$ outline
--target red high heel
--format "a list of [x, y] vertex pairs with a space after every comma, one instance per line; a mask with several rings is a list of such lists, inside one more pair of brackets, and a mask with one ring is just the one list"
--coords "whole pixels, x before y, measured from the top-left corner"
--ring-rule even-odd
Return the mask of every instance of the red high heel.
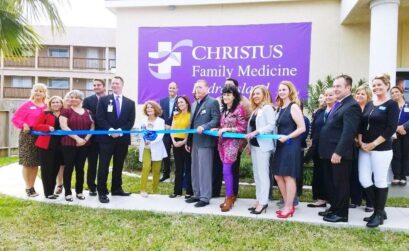
[[283, 212], [281, 210], [278, 214], [277, 212], [277, 217], [280, 218], [288, 218], [293, 216], [295, 210], [293, 206], [290, 211], [285, 214], [281, 213]]

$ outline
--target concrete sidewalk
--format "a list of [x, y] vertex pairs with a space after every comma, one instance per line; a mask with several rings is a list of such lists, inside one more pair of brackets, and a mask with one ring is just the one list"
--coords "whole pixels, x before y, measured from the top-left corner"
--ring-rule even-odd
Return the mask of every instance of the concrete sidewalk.
[[[40, 202], [68, 205], [76, 205], [85, 207], [96, 208], [131, 210], [143, 210], [161, 213], [178, 213], [189, 214], [212, 215], [243, 217], [257, 219], [268, 219], [280, 221], [289, 221], [298, 222], [336, 227], [355, 227], [366, 228], [365, 223], [362, 219], [371, 214], [364, 212], [363, 208], [350, 209], [348, 223], [331, 223], [325, 222], [318, 216], [318, 212], [324, 209], [308, 208], [306, 203], [300, 203], [293, 218], [285, 219], [278, 219], [274, 211], [278, 209], [275, 203], [270, 203], [266, 214], [256, 215], [250, 214], [247, 209], [252, 203], [253, 199], [238, 199], [231, 211], [224, 213], [220, 211], [219, 205], [223, 200], [223, 198], [212, 199], [210, 205], [202, 208], [196, 208], [191, 204], [184, 203], [184, 197], [180, 197], [172, 199], [165, 195], [151, 195], [147, 198], [142, 197], [138, 194], [133, 194], [129, 197], [110, 196], [110, 203], [106, 204], [99, 203], [98, 198], [94, 197], [88, 196], [88, 192], [84, 192], [86, 199], [82, 201], [74, 198], [74, 202], [66, 202], [63, 196], [55, 200], [44, 199], [41, 181], [38, 177], [35, 186], [36, 191], [41, 195], [34, 198], [27, 198], [24, 189], [24, 184], [21, 173], [23, 169], [17, 164], [14, 164], [0, 168], [0, 193], [22, 199], [27, 199]], [[380, 230], [388, 230], [409, 232], [409, 208], [401, 208], [389, 207], [385, 209], [389, 217], [380, 228]]]

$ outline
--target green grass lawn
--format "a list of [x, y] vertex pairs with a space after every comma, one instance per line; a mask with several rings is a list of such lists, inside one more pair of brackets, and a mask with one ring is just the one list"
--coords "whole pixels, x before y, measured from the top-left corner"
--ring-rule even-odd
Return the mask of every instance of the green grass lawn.
[[0, 167], [3, 166], [8, 165], [13, 163], [18, 162], [18, 157], [0, 157]]
[[[76, 206], [55, 205], [17, 199], [0, 194], [0, 250], [145, 250], [289, 250], [409, 250], [409, 234], [366, 229], [348, 228], [334, 228], [290, 222], [283, 222], [267, 220], [259, 220], [236, 217], [208, 216], [173, 214], [161, 214], [143, 211], [133, 211], [84, 208]], [[139, 179], [131, 177], [124, 176], [124, 189], [133, 192], [139, 192]], [[254, 197], [254, 186], [242, 186], [240, 191], [241, 197]], [[160, 194], [170, 194], [174, 185], [170, 183], [160, 183]], [[394, 199], [387, 202], [409, 206], [407, 200]], [[300, 199], [304, 200], [310, 200], [311, 194], [308, 190]], [[17, 161], [12, 159], [7, 160], [1, 159], [0, 166]]]
[[250, 219], [234, 217], [204, 216], [158, 214], [149, 212], [104, 210], [83, 208], [75, 206], [52, 205], [38, 202], [20, 200], [0, 195], [0, 249], [5, 250], [102, 250], [242, 250], [381, 250], [409, 250], [409, 235], [404, 233], [352, 228], [334, 228], [297, 223]]

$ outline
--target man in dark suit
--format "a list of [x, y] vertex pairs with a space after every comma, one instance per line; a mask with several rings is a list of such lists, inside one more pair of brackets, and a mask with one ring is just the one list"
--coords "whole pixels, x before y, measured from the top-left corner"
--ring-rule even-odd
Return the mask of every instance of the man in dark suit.
[[[131, 143], [130, 134], [113, 133], [109, 135], [102, 135], [97, 138], [100, 144], [98, 174], [98, 184], [97, 186], [100, 203], [109, 203], [107, 184], [106, 185], [109, 171], [109, 166], [112, 156], [113, 158], [112, 183], [111, 188], [111, 194], [121, 196], [129, 196], [131, 193], [124, 192], [122, 188], [122, 171], [125, 159], [128, 152], [128, 147]], [[113, 94], [101, 98], [98, 103], [96, 119], [98, 125], [101, 130], [131, 130], [135, 121], [135, 102], [122, 95], [124, 83], [122, 78], [118, 76], [114, 77], [111, 85]]]
[[319, 153], [323, 166], [325, 178], [325, 185], [331, 206], [328, 210], [319, 213], [319, 215], [324, 216], [324, 221], [333, 222], [348, 222], [349, 198], [349, 181], [350, 169], [352, 165], [354, 140], [358, 132], [358, 128], [361, 118], [361, 111], [360, 107], [351, 94], [352, 84], [352, 78], [346, 75], [341, 75], [335, 78], [333, 86], [334, 91], [337, 101], [332, 109], [326, 122], [321, 131], [319, 141]]
[[[97, 188], [95, 180], [96, 180], [97, 166], [99, 151], [99, 144], [97, 141], [95, 135], [91, 139], [91, 144], [88, 150], [87, 157], [88, 161], [87, 180], [87, 184], [89, 188], [89, 192], [90, 196], [97, 196]], [[93, 84], [93, 88], [95, 94], [85, 98], [83, 102], [83, 108], [90, 110], [92, 113], [93, 119], [96, 123], [96, 116], [97, 106], [99, 99], [105, 95], [105, 81], [101, 79], [94, 79]], [[98, 124], [95, 123], [95, 130], [99, 130]]]
[[193, 103], [192, 108], [193, 112], [191, 116], [190, 128], [197, 129], [198, 134], [189, 134], [186, 150], [191, 153], [192, 159], [191, 169], [192, 181], [192, 186], [194, 194], [192, 197], [186, 200], [187, 203], [195, 203], [196, 201], [195, 207], [203, 207], [209, 204], [210, 199], [212, 196], [212, 167], [213, 163], [214, 149], [216, 146], [216, 140], [212, 137], [203, 134], [203, 131], [218, 127], [220, 118], [220, 111], [219, 104], [216, 99], [208, 96], [209, 90], [208, 83], [204, 80], [198, 80], [195, 85], [195, 91], [197, 100]]
[[[169, 96], [164, 98], [160, 100], [160, 105], [163, 111], [161, 117], [165, 122], [165, 129], [170, 129], [171, 125], [172, 125], [173, 115], [176, 106], [176, 102], [175, 102], [177, 97], [178, 87], [175, 82], [171, 82], [168, 87]], [[170, 134], [165, 134], [163, 138], [163, 142], [165, 146], [167, 153], [168, 157], [164, 158], [162, 162], [163, 170], [162, 169], [163, 175], [159, 182], [162, 182], [170, 178], [170, 171], [171, 167], [170, 156], [170, 152], [172, 144], [172, 140], [171, 139]]]

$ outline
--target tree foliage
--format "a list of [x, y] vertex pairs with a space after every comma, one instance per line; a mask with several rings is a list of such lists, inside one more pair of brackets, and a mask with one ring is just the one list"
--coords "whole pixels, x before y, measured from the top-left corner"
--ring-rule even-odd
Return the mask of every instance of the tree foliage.
[[[308, 113], [312, 114], [319, 106], [319, 102], [318, 101], [320, 94], [324, 93], [324, 91], [332, 86], [335, 79], [335, 78], [330, 75], [327, 75], [324, 80], [317, 80], [317, 82], [313, 83], [311, 83], [308, 87], [308, 95], [309, 93], [308, 99], [305, 104], [305, 108], [307, 109]], [[356, 89], [360, 86], [366, 84], [366, 80], [364, 79], [359, 79], [357, 83], [353, 84], [352, 93], [355, 93]]]
[[41, 37], [35, 32], [33, 27], [30, 23], [30, 20], [33, 21], [43, 20], [45, 18], [49, 20], [53, 33], [58, 32], [63, 32], [64, 28], [63, 23], [56, 5], [62, 4], [66, 1], [58, 0], [0, 0], [0, 50], [6, 58], [19, 58], [23, 56], [25, 52], [30, 51], [34, 52], [36, 48], [40, 47], [41, 43]]

